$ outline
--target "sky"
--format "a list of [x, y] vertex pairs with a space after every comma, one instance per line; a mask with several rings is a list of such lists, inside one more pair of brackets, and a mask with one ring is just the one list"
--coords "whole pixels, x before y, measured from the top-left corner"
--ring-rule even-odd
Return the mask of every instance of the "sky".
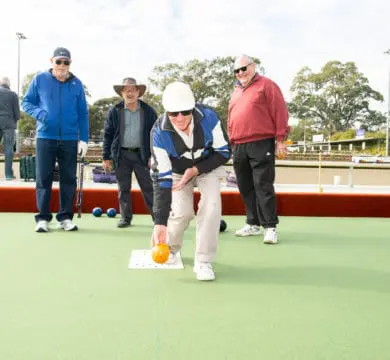
[[388, 107], [390, 56], [383, 53], [390, 48], [390, 0], [247, 0], [243, 1], [219, 0], [71, 0], [64, 1], [39, 0], [1, 1], [0, 8], [0, 76], [9, 76], [12, 90], [17, 91], [18, 59], [18, 43], [15, 32], [22, 32], [28, 39], [20, 41], [20, 80], [30, 73], [50, 69], [49, 60], [55, 48], [61, 46], [68, 48], [72, 54], [71, 70], [88, 88], [91, 94], [90, 103], [101, 98], [114, 96], [113, 85], [120, 84], [124, 77], [131, 76], [140, 81], [146, 81], [155, 66], [173, 62], [180, 63], [194, 59], [204, 60], [220, 56], [235, 56], [246, 54], [261, 59], [266, 75], [276, 82], [281, 88], [286, 100], [291, 100], [290, 87], [295, 76], [302, 67], [307, 66], [317, 73], [328, 61], [335, 60], [343, 62], [354, 61], [360, 70], [368, 79], [372, 88], [382, 93], [385, 98], [384, 103], [376, 105], [379, 110], [386, 111]]

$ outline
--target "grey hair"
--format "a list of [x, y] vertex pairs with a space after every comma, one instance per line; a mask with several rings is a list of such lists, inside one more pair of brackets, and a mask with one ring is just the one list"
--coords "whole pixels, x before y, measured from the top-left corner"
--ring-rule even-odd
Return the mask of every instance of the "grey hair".
[[5, 85], [9, 87], [10, 87], [10, 81], [8, 77], [0, 77], [0, 85]]
[[253, 59], [249, 56], [245, 54], [242, 54], [236, 58], [236, 62], [237, 61], [242, 58], [244, 57], [247, 58], [248, 62], [248, 64], [249, 64], [253, 63]]

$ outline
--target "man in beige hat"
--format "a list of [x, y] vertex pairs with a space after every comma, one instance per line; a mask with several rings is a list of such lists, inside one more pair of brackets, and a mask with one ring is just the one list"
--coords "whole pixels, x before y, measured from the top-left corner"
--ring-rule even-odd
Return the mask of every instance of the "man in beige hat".
[[132, 175], [134, 171], [148, 209], [152, 215], [153, 201], [153, 187], [149, 169], [150, 149], [150, 132], [157, 117], [156, 111], [150, 106], [139, 98], [145, 93], [146, 87], [144, 84], [138, 84], [134, 78], [128, 77], [122, 80], [122, 84], [113, 86], [114, 90], [123, 100], [118, 104], [109, 109], [104, 126], [103, 157], [103, 166], [106, 171], [111, 171], [114, 166], [118, 184], [118, 196], [121, 216], [117, 226], [123, 228], [130, 226], [133, 214], [132, 210], [131, 195]]

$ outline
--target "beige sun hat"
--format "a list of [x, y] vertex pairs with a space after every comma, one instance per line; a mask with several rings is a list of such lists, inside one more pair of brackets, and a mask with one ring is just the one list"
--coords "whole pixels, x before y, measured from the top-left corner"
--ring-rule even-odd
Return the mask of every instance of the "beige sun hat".
[[144, 94], [146, 90], [146, 85], [137, 83], [136, 79], [129, 77], [127, 77], [122, 80], [122, 84], [120, 85], [114, 85], [113, 87], [115, 92], [121, 97], [122, 97], [122, 93], [124, 85], [125, 86], [135, 86], [138, 88], [139, 92], [139, 97], [142, 97]]

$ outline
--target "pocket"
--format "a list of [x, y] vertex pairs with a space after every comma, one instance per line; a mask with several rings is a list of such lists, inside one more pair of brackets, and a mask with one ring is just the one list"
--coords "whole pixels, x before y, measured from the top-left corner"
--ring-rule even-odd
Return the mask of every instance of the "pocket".
[[37, 131], [40, 132], [45, 132], [47, 131], [47, 127], [46, 124], [40, 121], [37, 121]]
[[233, 165], [240, 162], [240, 160], [243, 161], [240, 158], [240, 152], [244, 151], [243, 150], [243, 146], [245, 146], [245, 144], [235, 144], [233, 148], [232, 146], [232, 159]]
[[41, 132], [45, 132], [47, 131], [48, 113], [46, 110], [42, 109], [37, 118], [37, 130]]
[[37, 119], [39, 122], [44, 123], [45, 123], [46, 119], [47, 119], [48, 113], [46, 110], [42, 109], [38, 114]]
[[275, 143], [274, 139], [263, 139], [265, 140], [260, 140], [249, 144], [248, 149], [248, 155], [253, 158], [254, 158], [263, 163], [274, 161], [275, 157]]
[[253, 95], [251, 102], [255, 104], [266, 104], [267, 100], [265, 92], [262, 88], [261, 90], [256, 91]]
[[213, 172], [217, 177], [221, 179], [225, 179], [227, 175], [227, 173], [224, 167], [225, 166], [220, 166], [213, 170]]

